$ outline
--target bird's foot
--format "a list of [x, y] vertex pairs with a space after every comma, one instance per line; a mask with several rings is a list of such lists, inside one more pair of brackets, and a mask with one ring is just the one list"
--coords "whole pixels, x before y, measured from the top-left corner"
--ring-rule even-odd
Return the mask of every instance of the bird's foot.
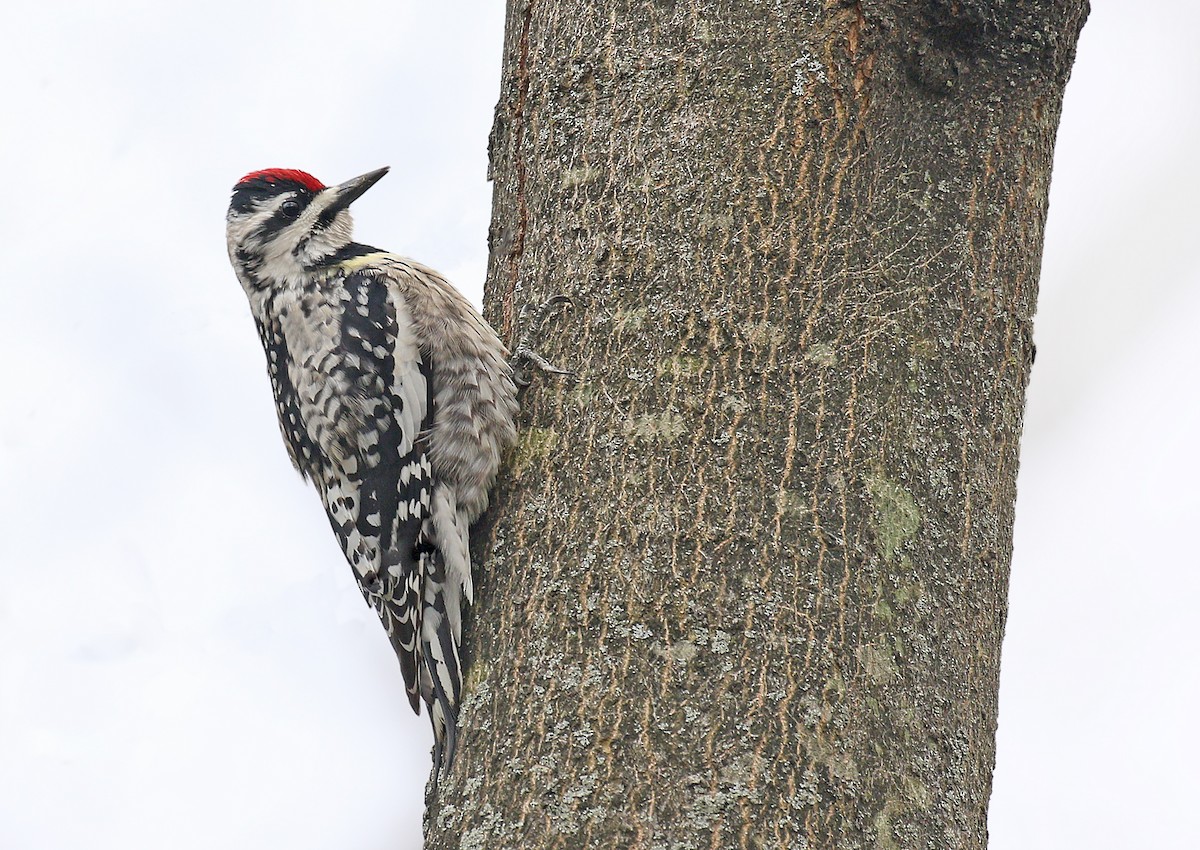
[[532, 335], [541, 328], [546, 318], [554, 309], [563, 305], [573, 306], [573, 300], [567, 295], [556, 295], [535, 307], [523, 306], [518, 321], [523, 328], [509, 362], [512, 369], [514, 382], [520, 389], [529, 385], [534, 371], [563, 376], [574, 375], [571, 371], [562, 369], [552, 364], [534, 349], [530, 340]]

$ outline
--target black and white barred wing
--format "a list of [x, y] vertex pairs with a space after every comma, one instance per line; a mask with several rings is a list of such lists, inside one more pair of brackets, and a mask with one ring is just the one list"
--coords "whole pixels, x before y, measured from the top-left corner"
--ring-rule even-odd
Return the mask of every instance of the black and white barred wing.
[[386, 278], [359, 271], [346, 277], [337, 323], [336, 344], [314, 365], [319, 377], [312, 392], [308, 430], [333, 460], [319, 485], [330, 522], [368, 602], [376, 609], [399, 658], [412, 707], [419, 711], [421, 652], [420, 639], [424, 584], [431, 555], [427, 522], [431, 514], [432, 472], [425, 439], [433, 417], [428, 366], [409, 330], [411, 326], [404, 302], [389, 291]]

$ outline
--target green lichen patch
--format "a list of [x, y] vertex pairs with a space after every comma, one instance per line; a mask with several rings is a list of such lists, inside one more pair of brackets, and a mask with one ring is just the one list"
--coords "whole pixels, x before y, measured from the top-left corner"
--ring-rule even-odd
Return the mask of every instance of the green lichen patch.
[[811, 505], [809, 497], [800, 490], [784, 488], [779, 491], [776, 497], [777, 508], [782, 515], [788, 517], [801, 518], [811, 513]]
[[681, 354], [663, 358], [659, 361], [657, 371], [659, 376], [670, 376], [678, 378], [689, 377], [694, 377], [703, 373], [708, 365], [709, 360], [692, 355]]
[[648, 443], [671, 443], [680, 439], [688, 430], [683, 416], [669, 412], [659, 414], [644, 414], [631, 417], [624, 422], [624, 430], [631, 439]]
[[[925, 361], [931, 359], [937, 352], [937, 343], [935, 339], [929, 338], [916, 338], [911, 341], [909, 345], [909, 351], [914, 361]], [[910, 369], [916, 365], [910, 360]]]
[[571, 386], [566, 395], [567, 402], [576, 408], [588, 411], [594, 411], [598, 396], [597, 385], [588, 382], [580, 381]]
[[636, 307], [628, 309], [618, 309], [612, 315], [613, 330], [618, 336], [627, 333], [639, 333], [646, 323], [648, 316], [648, 310], [644, 307]]
[[749, 410], [750, 406], [745, 397], [735, 394], [722, 394], [719, 398], [720, 409], [724, 412], [732, 416], [740, 416]]
[[479, 658], [468, 668], [464, 683], [464, 693], [482, 695], [486, 689], [485, 681], [490, 670], [490, 666], [486, 658]]
[[875, 510], [872, 519], [872, 526], [886, 559], [894, 561], [905, 544], [914, 537], [920, 524], [920, 512], [911, 494], [899, 484], [885, 477], [882, 473], [877, 471], [866, 478], [866, 484]]
[[536, 427], [530, 427], [519, 434], [517, 444], [513, 452], [510, 466], [513, 475], [518, 477], [531, 467], [540, 463], [549, 457], [557, 442], [557, 434], [553, 429]]
[[905, 775], [901, 779], [905, 800], [913, 807], [926, 811], [932, 804], [933, 799], [930, 789], [915, 776]]
[[897, 668], [891, 651], [886, 648], [873, 645], [866, 645], [859, 648], [856, 654], [866, 673], [873, 680], [881, 683], [889, 681], [897, 674]]
[[892, 816], [900, 806], [896, 801], [889, 799], [873, 819], [872, 825], [875, 831], [875, 850], [900, 850], [900, 847], [895, 840], [891, 822]]
[[707, 212], [702, 212], [698, 218], [698, 229], [701, 234], [707, 236], [716, 233], [727, 235], [733, 230], [735, 223], [733, 216], [728, 214], [714, 214]]
[[593, 182], [598, 179], [602, 175], [600, 169], [593, 166], [583, 166], [576, 168], [566, 169], [563, 173], [561, 183], [561, 188], [566, 189], [572, 188]]
[[748, 322], [743, 329], [743, 336], [754, 349], [763, 349], [782, 346], [787, 340], [785, 330], [775, 323], [763, 321]]
[[[910, 603], [919, 600], [923, 594], [923, 589], [919, 583], [901, 585], [894, 593], [895, 602], [899, 605], [906, 605]], [[913, 569], [911, 561], [907, 556], [902, 556], [900, 564], [901, 568], [899, 572], [902, 575], [912, 575]]]
[[894, 619], [895, 613], [887, 597], [886, 591], [881, 587], [877, 586], [876, 591], [876, 598], [872, 606], [872, 613], [879, 619], [885, 622], [890, 622]]
[[670, 645], [656, 644], [652, 647], [653, 654], [661, 658], [681, 664], [685, 664], [695, 658], [699, 651], [696, 644], [687, 640], [682, 640]]
[[804, 355], [804, 360], [823, 366], [834, 366], [837, 362], [837, 357], [833, 346], [828, 343], [816, 343], [808, 347]]

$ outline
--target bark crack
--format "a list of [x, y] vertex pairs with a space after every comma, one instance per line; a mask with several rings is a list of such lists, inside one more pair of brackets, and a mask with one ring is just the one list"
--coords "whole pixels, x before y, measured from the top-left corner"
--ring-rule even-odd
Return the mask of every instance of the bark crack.
[[521, 258], [523, 254], [528, 221], [527, 188], [527, 166], [523, 148], [530, 77], [530, 51], [529, 36], [533, 12], [533, 2], [527, 2], [524, 7], [518, 44], [515, 76], [517, 84], [516, 96], [512, 111], [512, 159], [515, 169], [516, 186], [514, 199], [517, 215], [517, 228], [506, 257], [507, 270], [504, 296], [502, 300], [503, 320], [503, 338], [512, 340], [515, 336], [515, 294]]

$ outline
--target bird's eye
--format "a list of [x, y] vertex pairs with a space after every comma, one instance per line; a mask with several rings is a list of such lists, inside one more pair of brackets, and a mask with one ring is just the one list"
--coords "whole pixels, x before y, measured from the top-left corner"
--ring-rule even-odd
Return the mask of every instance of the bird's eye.
[[296, 199], [288, 199], [282, 203], [279, 209], [281, 214], [288, 219], [296, 219], [300, 214], [302, 210], [302, 206]]

